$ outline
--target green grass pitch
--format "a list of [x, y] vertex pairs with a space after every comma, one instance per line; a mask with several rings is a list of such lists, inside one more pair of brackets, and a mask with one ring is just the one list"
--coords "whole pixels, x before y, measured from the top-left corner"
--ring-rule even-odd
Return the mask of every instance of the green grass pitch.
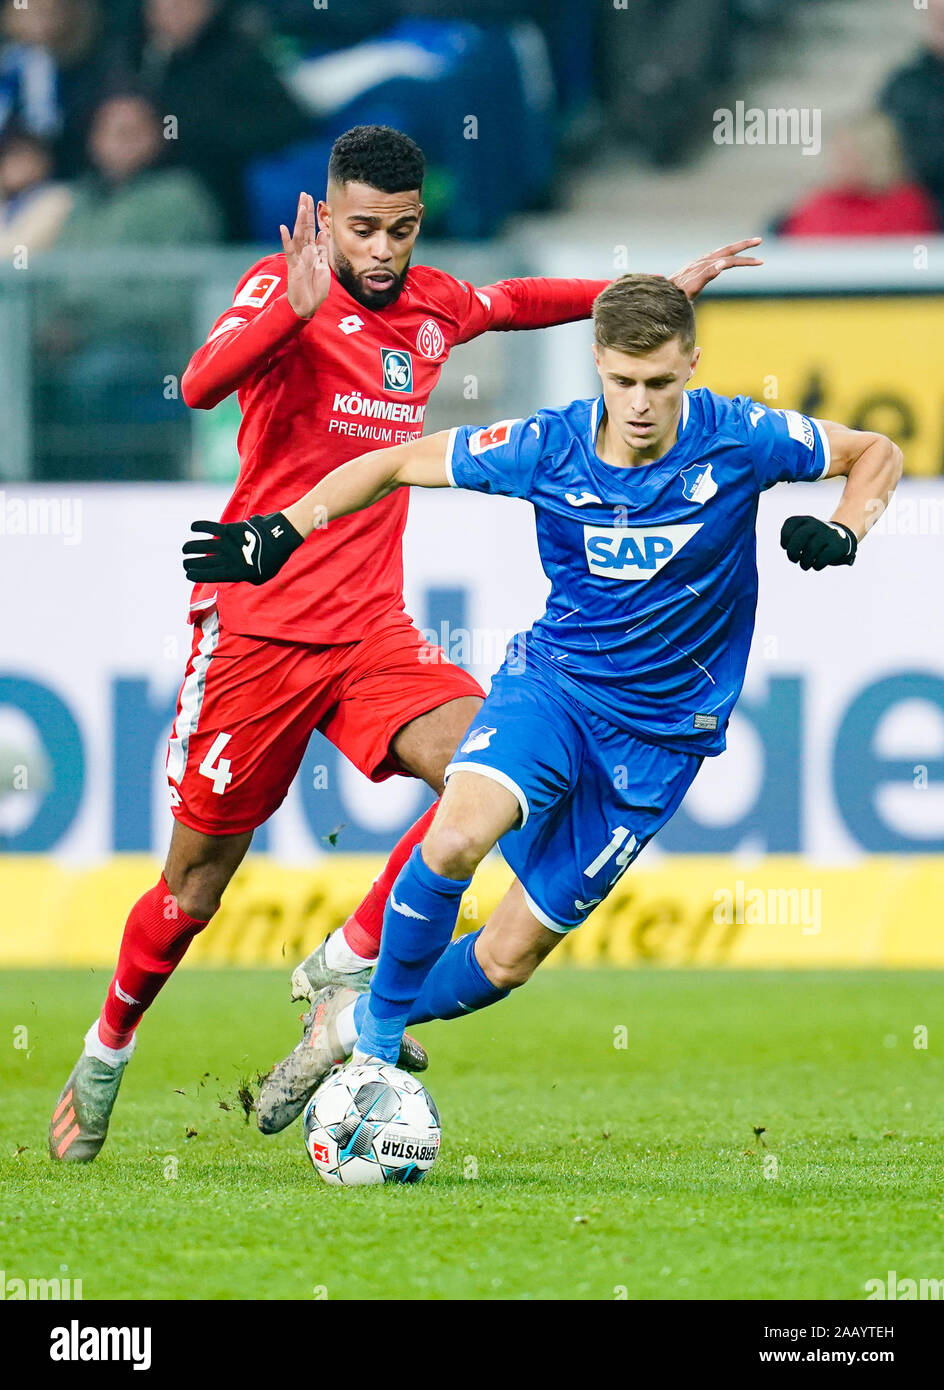
[[106, 986], [105, 972], [8, 972], [0, 975], [0, 1179], [0, 1266], [9, 1278], [81, 1277], [84, 1298], [347, 1299], [712, 1299], [863, 1298], [870, 1278], [944, 1277], [942, 976], [929, 973], [814, 973], [546, 971], [509, 1000], [473, 1017], [418, 1029], [433, 1057], [426, 1079], [444, 1118], [443, 1153], [428, 1180], [417, 1187], [341, 1190], [324, 1186], [307, 1163], [299, 1126], [267, 1139], [245, 1118], [237, 1092], [295, 1042], [298, 1006], [287, 1004], [287, 972], [193, 970], [175, 976], [143, 1024], [102, 1155], [93, 1165], [54, 1167], [45, 1155], [46, 1120]]

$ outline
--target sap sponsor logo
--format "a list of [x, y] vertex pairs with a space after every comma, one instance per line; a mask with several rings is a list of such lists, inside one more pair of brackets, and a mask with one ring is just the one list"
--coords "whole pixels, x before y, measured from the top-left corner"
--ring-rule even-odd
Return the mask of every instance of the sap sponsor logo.
[[683, 494], [687, 500], [703, 505], [718, 492], [718, 485], [713, 476], [711, 463], [693, 465], [681, 471], [679, 476], [682, 480]]
[[151, 1327], [114, 1326], [108, 1327], [81, 1326], [79, 1320], [73, 1319], [68, 1326], [57, 1326], [51, 1330], [50, 1359], [54, 1361], [85, 1362], [116, 1361], [132, 1363], [134, 1371], [151, 1369]]
[[410, 403], [388, 401], [362, 396], [360, 392], [356, 391], [348, 394], [336, 393], [332, 410], [343, 414], [371, 419], [398, 421], [414, 424], [422, 422], [426, 412], [426, 405], [414, 405]]
[[805, 416], [794, 410], [783, 410], [779, 412], [785, 420], [790, 437], [803, 444], [811, 451], [815, 449], [815, 432], [812, 422]]
[[797, 411], [786, 409], [772, 410], [755, 403], [749, 412], [749, 422], [754, 429], [768, 416], [780, 416], [786, 423], [789, 436], [812, 451], [815, 447], [815, 430], [811, 420]]
[[488, 428], [476, 431], [469, 437], [468, 446], [471, 455], [478, 456], [490, 450], [501, 446], [507, 443], [514, 425], [518, 423], [519, 419], [510, 419], [497, 422]]
[[603, 577], [633, 581], [644, 581], [649, 579], [669, 562], [701, 528], [701, 523], [693, 524], [679, 524], [659, 527], [619, 528], [584, 526], [585, 551], [590, 572]]
[[241, 306], [260, 308], [266, 303], [279, 283], [280, 276], [273, 274], [261, 274], [251, 278], [236, 296], [233, 302], [234, 307]]
[[438, 1142], [414, 1142], [407, 1140], [385, 1137], [381, 1142], [379, 1148], [381, 1161], [392, 1159], [401, 1160], [411, 1160], [421, 1162], [431, 1162], [436, 1158], [439, 1147]]
[[405, 351], [381, 348], [383, 388], [387, 390], [410, 393], [413, 389], [413, 370], [411, 354]]
[[416, 342], [417, 348], [424, 357], [434, 361], [445, 353], [445, 341], [444, 336], [438, 324], [432, 319], [427, 319], [420, 327], [417, 334]]

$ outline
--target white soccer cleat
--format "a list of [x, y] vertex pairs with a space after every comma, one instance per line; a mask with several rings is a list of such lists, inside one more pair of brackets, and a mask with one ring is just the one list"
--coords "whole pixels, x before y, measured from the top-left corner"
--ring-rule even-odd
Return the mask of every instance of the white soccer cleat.
[[[305, 1015], [303, 1037], [291, 1053], [273, 1068], [263, 1081], [256, 1108], [258, 1128], [266, 1134], [280, 1132], [300, 1115], [308, 1100], [332, 1068], [346, 1061], [347, 1054], [338, 1037], [337, 1020], [346, 1008], [358, 998], [358, 990], [331, 983], [313, 996], [309, 1013]], [[404, 1034], [397, 1065], [410, 1072], [424, 1071], [428, 1065], [428, 1056], [420, 1044], [408, 1034]]]
[[329, 985], [339, 985], [363, 994], [368, 990], [375, 966], [371, 965], [357, 971], [348, 973], [330, 968], [326, 962], [326, 937], [292, 973], [292, 1001], [304, 999], [311, 1003], [319, 990]]

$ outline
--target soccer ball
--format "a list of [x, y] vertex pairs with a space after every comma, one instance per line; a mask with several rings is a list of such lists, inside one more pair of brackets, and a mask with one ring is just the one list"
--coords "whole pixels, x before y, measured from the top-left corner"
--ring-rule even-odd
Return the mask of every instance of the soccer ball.
[[435, 1162], [441, 1142], [441, 1125], [436, 1105], [426, 1088], [410, 1074], [388, 1063], [345, 1066], [332, 1071], [308, 1102], [303, 1117], [305, 1145], [314, 1168], [326, 1182], [336, 1185], [372, 1185], [386, 1182], [415, 1183], [421, 1181]]

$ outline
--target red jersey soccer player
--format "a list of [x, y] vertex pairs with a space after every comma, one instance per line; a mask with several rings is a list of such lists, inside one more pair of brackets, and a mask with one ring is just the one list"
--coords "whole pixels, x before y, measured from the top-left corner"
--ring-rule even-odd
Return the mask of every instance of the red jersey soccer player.
[[[50, 1153], [57, 1160], [88, 1161], [99, 1152], [141, 1015], [213, 914], [253, 835], [284, 799], [315, 728], [375, 782], [396, 774], [420, 777], [440, 793], [445, 766], [483, 698], [478, 684], [423, 639], [403, 610], [401, 541], [408, 507], [405, 490], [333, 526], [322, 547], [297, 550], [271, 585], [196, 586], [191, 607], [194, 637], [166, 762], [176, 824], [162, 878], [134, 905], [125, 927], [114, 979], [50, 1121]], [[409, 265], [422, 217], [423, 154], [408, 137], [384, 127], [360, 127], [339, 138], [332, 152], [316, 237], [314, 201], [302, 193], [293, 235], [282, 227], [283, 251], [253, 265], [183, 376], [183, 397], [192, 407], [209, 408], [237, 389], [244, 418], [239, 435], [240, 475], [222, 521], [280, 511], [335, 467], [373, 447], [410, 441], [422, 434], [427, 401], [451, 348], [491, 329], [535, 328], [586, 318], [605, 281], [518, 279], [477, 290], [436, 269]], [[295, 998], [341, 980], [365, 989], [378, 950], [385, 900], [399, 871], [431, 822], [433, 807], [405, 835], [355, 915], [294, 972]], [[675, 278], [691, 297], [728, 265], [759, 263], [736, 254], [754, 241], [730, 247], [692, 264]], [[417, 1042], [406, 1038], [400, 1063], [420, 1070], [427, 1061]]]

